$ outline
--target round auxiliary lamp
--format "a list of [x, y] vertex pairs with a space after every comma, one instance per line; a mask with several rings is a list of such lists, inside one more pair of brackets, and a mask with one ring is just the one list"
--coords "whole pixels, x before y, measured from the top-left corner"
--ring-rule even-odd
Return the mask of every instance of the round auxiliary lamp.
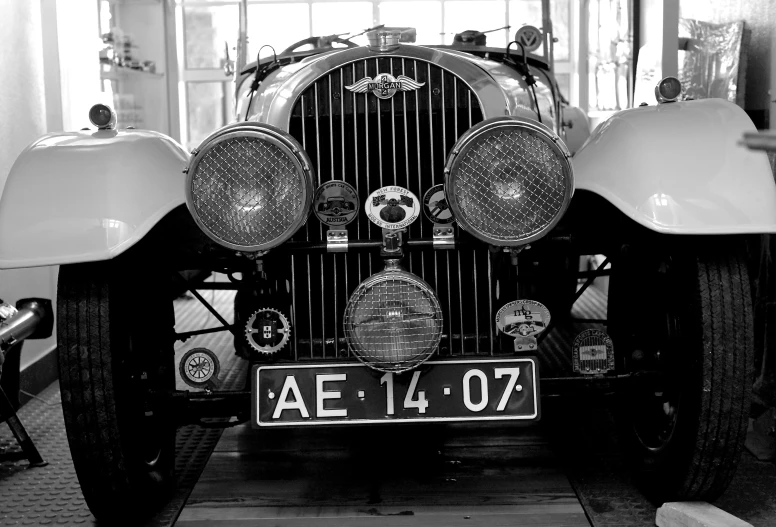
[[398, 260], [387, 260], [385, 270], [370, 277], [359, 285], [349, 300], [344, 317], [344, 332], [350, 351], [366, 366], [382, 372], [402, 372], [415, 368], [430, 358], [437, 350], [442, 337], [443, 317], [439, 301], [430, 286], [423, 280], [399, 267]]

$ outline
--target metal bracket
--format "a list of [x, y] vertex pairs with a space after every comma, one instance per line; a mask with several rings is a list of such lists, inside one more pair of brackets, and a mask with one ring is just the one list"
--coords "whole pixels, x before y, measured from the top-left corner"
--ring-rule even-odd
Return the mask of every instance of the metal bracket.
[[537, 351], [537, 341], [535, 337], [530, 337], [516, 336], [514, 342], [514, 351], [516, 352]]
[[407, 232], [403, 229], [393, 230], [395, 229], [382, 229], [383, 245], [381, 251], [381, 256], [385, 257], [398, 258], [403, 257], [403, 251], [402, 247], [403, 241], [402, 233]]
[[455, 249], [455, 244], [454, 229], [452, 224], [439, 224], [435, 223], [432, 230], [433, 236], [433, 245], [434, 249]]
[[327, 232], [327, 251], [336, 253], [339, 252], [348, 252], [348, 232], [346, 229], [334, 228], [330, 228]]

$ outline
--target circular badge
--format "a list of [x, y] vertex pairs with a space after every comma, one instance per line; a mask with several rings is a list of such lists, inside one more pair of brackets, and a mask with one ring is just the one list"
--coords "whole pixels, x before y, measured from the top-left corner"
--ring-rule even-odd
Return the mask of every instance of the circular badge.
[[403, 229], [415, 221], [420, 214], [420, 205], [416, 196], [408, 190], [397, 186], [387, 186], [373, 192], [369, 197], [365, 206], [366, 212], [369, 220], [379, 227], [386, 229]]
[[578, 334], [574, 340], [572, 348], [573, 371], [585, 374], [594, 374], [603, 373], [614, 369], [614, 356], [612, 339], [603, 331], [596, 329], [587, 329]]
[[358, 195], [354, 187], [347, 183], [342, 181], [329, 181], [320, 185], [315, 192], [313, 202], [313, 210], [316, 216], [323, 224], [331, 226], [344, 226], [356, 219], [359, 209], [359, 202]]
[[444, 191], [444, 186], [440, 184], [432, 187], [425, 193], [423, 198], [424, 212], [425, 216], [432, 222], [438, 224], [448, 224], [453, 222], [454, 218], [451, 210], [447, 202]]
[[220, 369], [220, 363], [215, 353], [205, 348], [193, 348], [184, 355], [180, 362], [179, 369], [182, 379], [190, 386], [196, 388], [202, 388], [207, 384], [217, 384], [218, 376]]
[[495, 320], [498, 330], [510, 336], [516, 337], [518, 336], [529, 337], [538, 335], [546, 329], [550, 321], [551, 316], [549, 310], [542, 304], [533, 300], [517, 300], [508, 303], [498, 310]]
[[263, 308], [254, 313], [248, 320], [246, 324], [246, 337], [250, 345], [257, 351], [261, 353], [271, 354], [279, 350], [288, 342], [290, 334], [290, 325], [286, 317], [278, 311], [270, 308]]
[[531, 52], [539, 48], [542, 43], [542, 34], [540, 30], [534, 26], [529, 25], [525, 25], [518, 29], [515, 35], [515, 41], [523, 45], [526, 52]]

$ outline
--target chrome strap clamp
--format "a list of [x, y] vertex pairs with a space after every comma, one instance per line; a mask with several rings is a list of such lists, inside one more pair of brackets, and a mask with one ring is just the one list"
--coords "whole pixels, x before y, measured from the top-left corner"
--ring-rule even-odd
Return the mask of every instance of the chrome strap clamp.
[[537, 351], [537, 341], [535, 337], [531, 336], [530, 337], [516, 336], [514, 340], [514, 350], [516, 353], [530, 351]]
[[407, 231], [403, 229], [396, 229], [398, 230], [382, 228], [383, 245], [381, 251], [381, 257], [401, 258], [403, 255], [402, 243], [403, 245], [403, 233]]
[[455, 249], [455, 242], [454, 229], [452, 224], [438, 224], [434, 223], [432, 231], [433, 235], [433, 249]]
[[338, 228], [328, 228], [326, 240], [327, 246], [327, 251], [333, 253], [344, 252], [348, 252], [348, 232], [346, 229]]

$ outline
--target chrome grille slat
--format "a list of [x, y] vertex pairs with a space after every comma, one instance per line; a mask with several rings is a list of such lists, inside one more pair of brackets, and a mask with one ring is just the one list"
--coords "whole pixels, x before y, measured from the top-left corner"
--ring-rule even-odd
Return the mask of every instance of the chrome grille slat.
[[[351, 63], [323, 75], [300, 96], [295, 105], [290, 124], [290, 134], [295, 137], [303, 137], [320, 183], [334, 179], [347, 181], [355, 187], [363, 206], [369, 193], [382, 186], [396, 184], [407, 187], [421, 199], [427, 188], [444, 182], [444, 166], [448, 152], [467, 127], [483, 119], [479, 105], [468, 86], [453, 74], [423, 60], [385, 57], [371, 58]], [[488, 353], [491, 345], [484, 345], [490, 334], [484, 330], [486, 314], [494, 314], [485, 285], [490, 256], [484, 246], [462, 255], [457, 251], [409, 250], [404, 260], [405, 267], [432, 284], [438, 295], [446, 320], [439, 353], [445, 355]], [[309, 350], [314, 358], [347, 356], [341, 325], [347, 300], [360, 283], [384, 267], [377, 252], [352, 251], [345, 254], [326, 254], [309, 258], [308, 293], [292, 293], [296, 304], [296, 345]], [[374, 78], [378, 73], [390, 73], [395, 77], [406, 75], [426, 84], [416, 91], [399, 92], [390, 100], [381, 101], [371, 94], [351, 94], [343, 88], [367, 76]], [[381, 231], [362, 214], [348, 227], [351, 239], [380, 239]], [[422, 215], [410, 228], [410, 239], [431, 237], [431, 225]], [[307, 237], [300, 232], [298, 240], [325, 241], [325, 230], [311, 226]], [[300, 279], [305, 275], [307, 259], [298, 257], [293, 261], [295, 276]], [[475, 309], [465, 315], [460, 305], [475, 303]], [[308, 222], [319, 223], [312, 216]], [[320, 290], [322, 299], [315, 298]]]

